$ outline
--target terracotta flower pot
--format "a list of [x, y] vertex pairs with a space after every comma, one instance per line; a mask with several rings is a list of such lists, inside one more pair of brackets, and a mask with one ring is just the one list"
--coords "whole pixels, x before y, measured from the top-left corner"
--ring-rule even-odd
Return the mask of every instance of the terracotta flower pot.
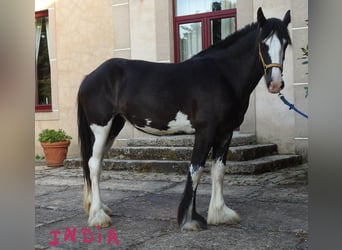
[[50, 167], [60, 166], [64, 165], [64, 159], [65, 161], [67, 154], [69, 144], [70, 146], [70, 141], [65, 141], [61, 142], [56, 142], [52, 143], [46, 142], [41, 142], [41, 144], [43, 148], [46, 161], [46, 165]]

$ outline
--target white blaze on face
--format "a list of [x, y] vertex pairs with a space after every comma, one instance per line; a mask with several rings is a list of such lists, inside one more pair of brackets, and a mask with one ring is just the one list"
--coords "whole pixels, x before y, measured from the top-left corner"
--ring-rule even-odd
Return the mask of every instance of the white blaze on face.
[[[268, 38], [265, 42], [265, 43], [268, 47], [268, 52], [271, 59], [271, 63], [274, 63], [282, 65], [283, 54], [282, 45], [277, 35], [275, 34], [274, 34]], [[272, 68], [268, 70], [271, 70], [271, 79], [272, 79], [269, 87], [269, 91], [273, 93], [277, 93], [281, 90], [282, 82], [282, 73], [280, 68], [276, 67], [272, 67]]]

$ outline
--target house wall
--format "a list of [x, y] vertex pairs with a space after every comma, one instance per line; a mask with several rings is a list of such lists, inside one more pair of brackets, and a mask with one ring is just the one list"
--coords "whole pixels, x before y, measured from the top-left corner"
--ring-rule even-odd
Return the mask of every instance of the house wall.
[[[51, 59], [53, 80], [52, 85], [52, 98], [53, 112], [45, 113], [36, 113], [36, 137], [43, 128], [63, 128], [74, 137], [67, 157], [73, 157], [79, 155], [76, 121], [76, 96], [79, 85], [85, 75], [90, 72], [106, 59], [113, 57], [140, 59], [161, 62], [173, 62], [173, 23], [172, 0], [104, 0], [100, 1], [82, 0], [53, 0], [49, 1], [37, 0], [36, 11], [45, 9], [49, 9], [49, 13], [52, 37], [53, 55]], [[294, 46], [287, 48], [284, 70], [285, 88], [282, 92], [288, 99], [307, 112], [307, 100], [303, 96], [303, 86], [307, 84], [307, 67], [297, 59], [300, 55], [300, 48], [307, 45], [307, 28], [305, 22], [307, 18], [307, 0], [278, 1], [268, 0], [237, 0], [237, 23], [238, 29], [256, 20], [256, 10], [261, 5], [267, 18], [273, 16], [282, 18], [287, 10], [291, 9], [292, 21], [289, 27]], [[288, 109], [279, 99], [276, 95], [269, 94], [262, 80], [251, 96], [250, 105], [240, 131], [256, 133], [259, 142], [269, 142], [278, 143], [280, 153], [289, 153], [300, 152], [305, 154], [307, 146], [307, 132], [307, 122]], [[147, 136], [127, 124], [117, 138], [116, 144], [124, 144], [127, 138]], [[36, 148], [36, 154], [43, 154], [38, 142]]]
[[[68, 157], [79, 156], [76, 113], [76, 99], [78, 87], [84, 76], [105, 60], [113, 56], [114, 45], [113, 41], [112, 0], [103, 0], [99, 1], [87, 0], [58, 0], [52, 1], [40, 0], [36, 0], [36, 11], [47, 9], [49, 10], [49, 20], [51, 32], [51, 39], [52, 55], [50, 59], [52, 74], [52, 104], [53, 112], [40, 112], [35, 114], [35, 133], [37, 138], [40, 131], [45, 128], [62, 128], [73, 137], [73, 139], [69, 148]], [[42, 149], [37, 141], [35, 149], [36, 154], [43, 155]]]
[[[172, 1], [164, 0], [147, 0], [143, 1], [127, 0], [113, 0], [113, 22], [116, 45], [114, 52], [114, 57], [121, 57], [129, 59], [140, 59], [161, 62], [173, 62], [173, 28]], [[129, 124], [127, 122], [125, 126], [118, 136], [115, 144], [124, 145], [127, 138], [153, 136], [142, 133]]]
[[[293, 22], [292, 27], [293, 51], [293, 58], [294, 58], [292, 67], [294, 71], [293, 73], [294, 85], [294, 102], [297, 107], [301, 110], [310, 115], [309, 113], [308, 100], [310, 95], [306, 97], [306, 92], [305, 87], [309, 87], [308, 78], [308, 64], [303, 64], [303, 60], [297, 58], [302, 57], [302, 53], [301, 48], [305, 48], [308, 44], [308, 0], [292, 0], [292, 8]], [[307, 161], [308, 155], [308, 120], [296, 114], [295, 119], [295, 152], [302, 155]]]

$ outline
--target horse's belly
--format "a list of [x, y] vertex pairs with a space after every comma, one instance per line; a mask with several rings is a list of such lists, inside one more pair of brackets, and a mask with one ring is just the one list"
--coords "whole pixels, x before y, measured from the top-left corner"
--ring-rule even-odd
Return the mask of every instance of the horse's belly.
[[145, 124], [142, 128], [142, 126], [138, 126], [134, 124], [133, 123], [134, 127], [140, 130], [149, 134], [156, 135], [163, 135], [184, 134], [192, 134], [196, 131], [195, 130], [192, 126], [190, 120], [189, 120], [187, 115], [179, 111], [176, 115], [174, 120], [168, 121], [164, 123], [168, 125], [163, 129], [157, 128], [152, 125], [154, 124], [152, 120], [148, 118], [145, 119]]

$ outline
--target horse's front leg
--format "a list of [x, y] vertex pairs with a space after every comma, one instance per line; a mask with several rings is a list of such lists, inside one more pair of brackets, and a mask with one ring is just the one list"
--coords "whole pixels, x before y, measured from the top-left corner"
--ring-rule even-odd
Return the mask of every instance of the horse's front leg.
[[210, 201], [208, 212], [207, 222], [212, 225], [225, 224], [237, 224], [240, 220], [239, 215], [235, 211], [231, 209], [225, 204], [223, 196], [223, 182], [225, 169], [225, 164], [222, 163], [221, 159], [217, 159], [213, 165], [211, 170], [212, 184], [211, 200]]
[[211, 169], [212, 185], [211, 199], [210, 201], [207, 220], [208, 224], [216, 225], [221, 224], [235, 224], [239, 222], [240, 218], [238, 214], [227, 206], [224, 201], [223, 192], [223, 182], [225, 171], [226, 159], [229, 145], [231, 140], [232, 134], [231, 132], [226, 140], [218, 139], [215, 143], [213, 149], [213, 158], [216, 160]]
[[211, 147], [208, 139], [204, 136], [196, 135], [194, 148], [193, 150], [191, 164], [188, 171], [187, 180], [185, 188], [181, 202], [178, 209], [178, 214], [177, 219], [182, 231], [185, 230], [196, 231], [207, 228], [207, 223], [205, 219], [200, 215], [196, 212], [196, 192], [207, 156]]

